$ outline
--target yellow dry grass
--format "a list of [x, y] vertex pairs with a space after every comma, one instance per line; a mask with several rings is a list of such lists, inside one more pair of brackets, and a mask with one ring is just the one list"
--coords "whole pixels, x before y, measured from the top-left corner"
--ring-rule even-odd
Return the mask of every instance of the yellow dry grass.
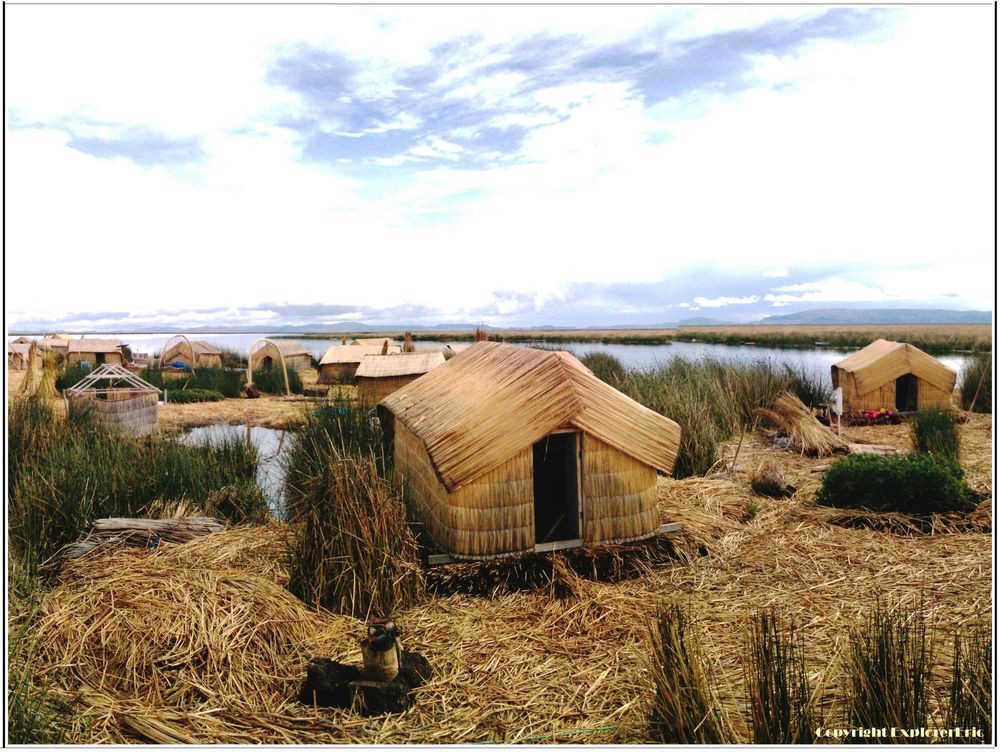
[[[707, 478], [658, 481], [661, 518], [685, 523], [676, 537], [683, 560], [618, 585], [584, 581], [562, 569], [562, 600], [546, 589], [488, 599], [457, 595], [435, 598], [395, 616], [406, 648], [426, 655], [436, 674], [417, 694], [416, 706], [405, 714], [364, 719], [344, 711], [299, 706], [293, 700], [310, 656], [357, 662], [361, 623], [348, 617], [312, 612], [281, 589], [284, 526], [230, 530], [188, 544], [94, 556], [74, 565], [45, 600], [35, 676], [82, 713], [70, 739], [77, 742], [272, 743], [441, 743], [494, 741], [643, 742], [651, 684], [643, 666], [649, 622], [658, 603], [688, 603], [725, 712], [747, 742], [742, 669], [746, 620], [751, 610], [773, 607], [798, 625], [812, 682], [820, 686], [828, 715], [841, 703], [838, 659], [848, 628], [864, 618], [878, 593], [889, 602], [925, 597], [937, 644], [933, 675], [933, 723], [943, 725], [943, 702], [950, 671], [950, 633], [961, 625], [990, 617], [992, 537], [982, 533], [902, 536], [829, 524], [811, 502], [821, 474], [812, 471], [831, 462], [775, 450], [756, 436], [742, 445], [736, 467]], [[745, 471], [766, 456], [775, 459], [798, 490], [789, 500], [762, 500], [751, 493]], [[981, 484], [990, 442], [990, 416], [978, 416], [961, 427], [965, 468]], [[849, 430], [880, 443], [904, 442], [899, 426]], [[751, 499], [761, 508], [752, 521], [744, 514]]]

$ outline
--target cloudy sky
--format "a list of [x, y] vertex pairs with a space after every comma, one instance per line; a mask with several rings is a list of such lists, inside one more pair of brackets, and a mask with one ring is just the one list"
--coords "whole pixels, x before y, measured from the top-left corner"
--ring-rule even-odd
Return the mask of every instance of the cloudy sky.
[[605, 7], [34, 6], [6, 7], [5, 285], [8, 326], [112, 327], [180, 325], [370, 322], [595, 325], [659, 323], [700, 316], [739, 322], [818, 306], [992, 308], [994, 288], [994, 15], [992, 6], [861, 8], [803, 6]]

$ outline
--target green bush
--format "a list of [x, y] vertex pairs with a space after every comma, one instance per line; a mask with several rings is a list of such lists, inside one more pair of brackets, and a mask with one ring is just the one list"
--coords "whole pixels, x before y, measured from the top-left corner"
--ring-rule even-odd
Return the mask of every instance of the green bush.
[[962, 471], [957, 463], [928, 454], [916, 453], [902, 456], [856, 454], [835, 462], [825, 474], [815, 502], [820, 505], [839, 508], [858, 508], [876, 512], [897, 512], [907, 514], [924, 514], [966, 511], [972, 508], [970, 492], [962, 481]]
[[976, 352], [963, 368], [960, 391], [962, 408], [973, 412], [986, 413], [992, 413], [992, 350]]
[[56, 388], [60, 393], [65, 389], [72, 387], [93, 371], [93, 367], [88, 364], [77, 363], [67, 367], [56, 377]]
[[168, 402], [177, 403], [187, 403], [219, 401], [224, 399], [224, 395], [217, 391], [207, 389], [191, 388], [183, 388], [179, 389], [169, 389], [167, 394]]
[[916, 452], [928, 453], [941, 458], [957, 462], [959, 457], [959, 437], [957, 423], [957, 416], [953, 413], [933, 410], [917, 412], [907, 418], [910, 428], [913, 447]]
[[[285, 382], [282, 370], [278, 367], [256, 369], [253, 374], [253, 383], [260, 391], [274, 395], [285, 395]], [[288, 379], [288, 387], [293, 394], [302, 394], [303, 388], [301, 377], [296, 369], [290, 367], [287, 371]]]
[[182, 374], [172, 374], [168, 377], [155, 365], [142, 370], [141, 377], [157, 388], [170, 391], [169, 401], [181, 401], [174, 399], [174, 394], [181, 390], [197, 389], [217, 392], [224, 397], [231, 398], [239, 397], [246, 380], [245, 370], [240, 370], [213, 366], [193, 369]]

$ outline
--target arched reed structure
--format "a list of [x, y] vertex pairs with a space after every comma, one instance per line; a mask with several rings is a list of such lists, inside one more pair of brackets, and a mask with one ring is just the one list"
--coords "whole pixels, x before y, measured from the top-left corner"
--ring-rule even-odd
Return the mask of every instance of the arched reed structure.
[[283, 373], [286, 395], [291, 395], [288, 378], [288, 369], [295, 369], [301, 371], [310, 369], [312, 362], [310, 352], [296, 342], [288, 340], [273, 340], [266, 338], [257, 339], [251, 346], [248, 357], [248, 384], [252, 384], [253, 373], [255, 369], [280, 367]]
[[163, 348], [159, 360], [159, 367], [161, 368], [172, 363], [180, 362], [191, 368], [200, 367], [218, 367], [222, 365], [221, 351], [216, 347], [208, 342], [197, 340], [192, 341], [186, 335], [178, 334], [168, 339]]

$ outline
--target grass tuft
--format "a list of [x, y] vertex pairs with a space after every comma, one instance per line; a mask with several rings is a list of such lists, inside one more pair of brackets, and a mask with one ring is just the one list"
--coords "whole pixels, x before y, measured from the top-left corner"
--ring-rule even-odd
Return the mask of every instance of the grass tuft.
[[906, 418], [909, 424], [914, 451], [929, 454], [942, 459], [957, 462], [959, 458], [960, 444], [957, 420], [957, 416], [951, 412], [931, 410], [918, 412]]
[[993, 648], [992, 635], [988, 625], [976, 625], [964, 634], [956, 633], [954, 640], [953, 674], [950, 690], [950, 700], [946, 724], [948, 728], [979, 729], [984, 733], [982, 737], [956, 737], [953, 741], [988, 744], [992, 742], [992, 668]]
[[[927, 636], [926, 615], [922, 601], [911, 607], [900, 606], [890, 611], [879, 597], [864, 624], [850, 632], [844, 662], [845, 724], [851, 728], [884, 728], [915, 729], [927, 725], [931, 651]], [[876, 743], [898, 740], [873, 738], [858, 740]]]
[[651, 740], [655, 743], [684, 744], [727, 744], [735, 740], [723, 718], [709, 676], [705, 670], [699, 643], [693, 631], [689, 629], [688, 618], [684, 608], [675, 603], [658, 611], [651, 635], [650, 669], [655, 689], [650, 719]]
[[962, 408], [967, 410], [980, 413], [991, 413], [993, 408], [992, 397], [992, 350], [978, 350], [963, 368], [960, 391]]
[[815, 709], [805, 664], [803, 648], [799, 641], [794, 625], [783, 626], [774, 610], [755, 613], [751, 616], [743, 667], [750, 714], [752, 741], [759, 744], [808, 744], [814, 741], [813, 731], [821, 722]]

